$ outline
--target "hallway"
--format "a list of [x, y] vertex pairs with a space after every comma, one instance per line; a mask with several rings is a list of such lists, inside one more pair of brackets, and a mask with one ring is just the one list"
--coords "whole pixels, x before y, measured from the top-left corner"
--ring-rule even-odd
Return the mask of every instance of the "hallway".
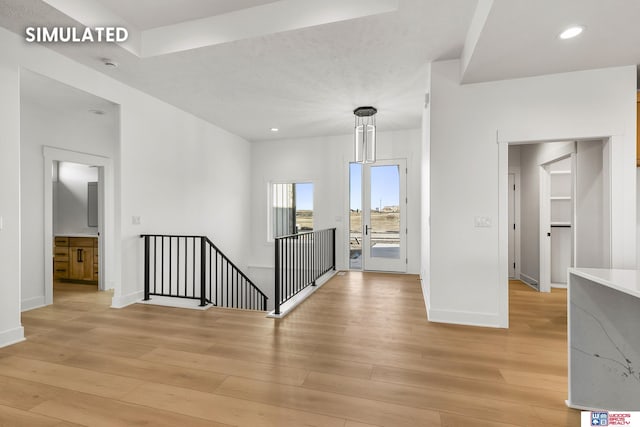
[[364, 426], [438, 426], [579, 425], [578, 412], [566, 409], [566, 292], [554, 289], [553, 294], [538, 293], [518, 282], [511, 282], [511, 329], [503, 330], [427, 323], [418, 276], [365, 273], [348, 273], [335, 277], [284, 320], [266, 319], [263, 313], [218, 309], [195, 311], [137, 304], [118, 311], [107, 307], [104, 293], [59, 292], [54, 306], [22, 313], [28, 341], [0, 350], [0, 425], [60, 426], [85, 425], [114, 426], [147, 422], [155, 426], [265, 425]]

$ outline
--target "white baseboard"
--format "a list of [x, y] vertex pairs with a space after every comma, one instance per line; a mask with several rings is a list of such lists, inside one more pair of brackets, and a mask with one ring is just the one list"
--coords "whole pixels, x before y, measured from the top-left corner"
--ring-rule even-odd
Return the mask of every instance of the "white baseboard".
[[249, 265], [248, 264], [247, 269], [266, 269], [273, 270], [275, 266], [271, 265]]
[[1, 332], [0, 333], [0, 348], [8, 346], [20, 342], [25, 341], [24, 333], [24, 329], [21, 325], [20, 327]]
[[567, 289], [567, 284], [565, 283], [551, 283], [550, 286], [552, 288]]
[[275, 314], [275, 310], [268, 313], [266, 317], [271, 318], [283, 318], [308, 298], [338, 273], [338, 270], [332, 270], [324, 275], [316, 281], [316, 286], [309, 286], [303, 290], [286, 302], [280, 306], [280, 314]]
[[428, 291], [426, 287], [427, 285], [425, 279], [424, 281], [422, 275], [420, 275], [421, 289], [422, 289], [423, 297], [425, 304], [427, 314], [430, 308], [430, 302], [428, 296]]
[[472, 312], [448, 310], [428, 309], [427, 312], [428, 320], [432, 322], [441, 323], [445, 323], [462, 325], [482, 327], [503, 328], [500, 324], [500, 315], [497, 313], [492, 313]]
[[135, 303], [144, 299], [144, 291], [138, 291], [127, 295], [117, 296], [112, 297], [112, 301], [111, 308], [123, 308], [127, 306]]
[[136, 304], [152, 305], [176, 308], [182, 308], [187, 309], [198, 310], [202, 311], [214, 307], [210, 304], [206, 304], [205, 306], [200, 306], [200, 302], [199, 299], [195, 299], [177, 298], [161, 296], [152, 295], [148, 301], [135, 301]]
[[523, 273], [520, 273], [520, 277], [519, 280], [520, 280], [527, 284], [536, 288], [537, 289], [539, 285], [538, 281], [535, 279]]
[[38, 308], [44, 307], [46, 305], [44, 296], [40, 296], [36, 297], [25, 299], [21, 301], [21, 311], [24, 312]]

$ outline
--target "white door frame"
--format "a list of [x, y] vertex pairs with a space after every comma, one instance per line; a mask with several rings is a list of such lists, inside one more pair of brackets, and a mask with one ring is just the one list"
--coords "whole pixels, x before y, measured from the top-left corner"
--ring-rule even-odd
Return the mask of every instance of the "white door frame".
[[[71, 162], [99, 167], [98, 201], [99, 229], [100, 236], [99, 241], [99, 280], [100, 290], [105, 290], [111, 287], [116, 287], [118, 282], [115, 278], [115, 262], [114, 245], [116, 240], [115, 231], [115, 192], [113, 163], [110, 158], [52, 147], [43, 146], [44, 164], [44, 237], [45, 305], [53, 304], [53, 189], [52, 170], [54, 161]], [[115, 289], [117, 295], [120, 289]]]
[[[508, 175], [513, 173], [515, 182], [515, 198], [514, 205], [515, 231], [515, 250], [514, 261], [516, 265], [515, 272], [515, 279], [521, 279], [521, 170], [519, 166], [510, 166], [508, 169]], [[508, 227], [511, 227], [510, 223]]]
[[[407, 160], [404, 158], [396, 159], [378, 159], [376, 163], [364, 165], [363, 169], [362, 184], [362, 204], [363, 216], [362, 225], [363, 229], [362, 260], [362, 267], [361, 271], [406, 272], [408, 267], [408, 250], [407, 219], [407, 210], [408, 206], [407, 201]], [[405, 201], [400, 200], [401, 206], [401, 233], [404, 229], [404, 245], [401, 245], [401, 249], [400, 260], [402, 261], [403, 269], [388, 269], [382, 268], [378, 270], [373, 270], [367, 267], [365, 260], [364, 228], [365, 224], [364, 212], [365, 208], [364, 202], [365, 197], [366, 175], [365, 170], [367, 166], [392, 165], [394, 164], [400, 164], [400, 178], [401, 192], [404, 192]], [[348, 268], [350, 264], [349, 259], [350, 225], [350, 192], [347, 191], [345, 197], [345, 210], [347, 214], [347, 223], [344, 234], [346, 245], [345, 264]], [[350, 160], [346, 160], [346, 182], [350, 183]]]
[[[508, 267], [508, 163], [508, 148], [510, 144], [523, 144], [561, 141], [600, 140], [609, 140], [617, 133], [588, 134], [545, 135], [539, 138], [532, 138], [532, 134], [521, 135], [502, 131], [498, 129], [496, 135], [496, 143], [498, 147], [498, 237], [499, 281], [501, 285], [498, 290], [497, 302], [499, 317], [499, 327], [509, 328], [509, 290]], [[611, 238], [613, 241], [613, 225], [610, 221], [609, 225], [612, 230]], [[609, 210], [614, 206], [611, 202]]]

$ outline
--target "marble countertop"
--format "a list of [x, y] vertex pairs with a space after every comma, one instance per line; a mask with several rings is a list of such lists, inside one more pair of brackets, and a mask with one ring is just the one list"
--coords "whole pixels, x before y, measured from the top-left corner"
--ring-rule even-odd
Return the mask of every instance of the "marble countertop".
[[570, 268], [568, 273], [579, 276], [599, 284], [619, 291], [640, 299], [640, 270], [607, 269], [585, 268]]

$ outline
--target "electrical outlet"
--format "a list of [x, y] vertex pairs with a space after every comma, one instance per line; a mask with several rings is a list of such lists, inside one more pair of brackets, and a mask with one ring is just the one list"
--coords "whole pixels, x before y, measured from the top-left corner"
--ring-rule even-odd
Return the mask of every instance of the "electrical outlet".
[[141, 217], [139, 216], [132, 216], [132, 224], [135, 225], [140, 225], [141, 223]]

